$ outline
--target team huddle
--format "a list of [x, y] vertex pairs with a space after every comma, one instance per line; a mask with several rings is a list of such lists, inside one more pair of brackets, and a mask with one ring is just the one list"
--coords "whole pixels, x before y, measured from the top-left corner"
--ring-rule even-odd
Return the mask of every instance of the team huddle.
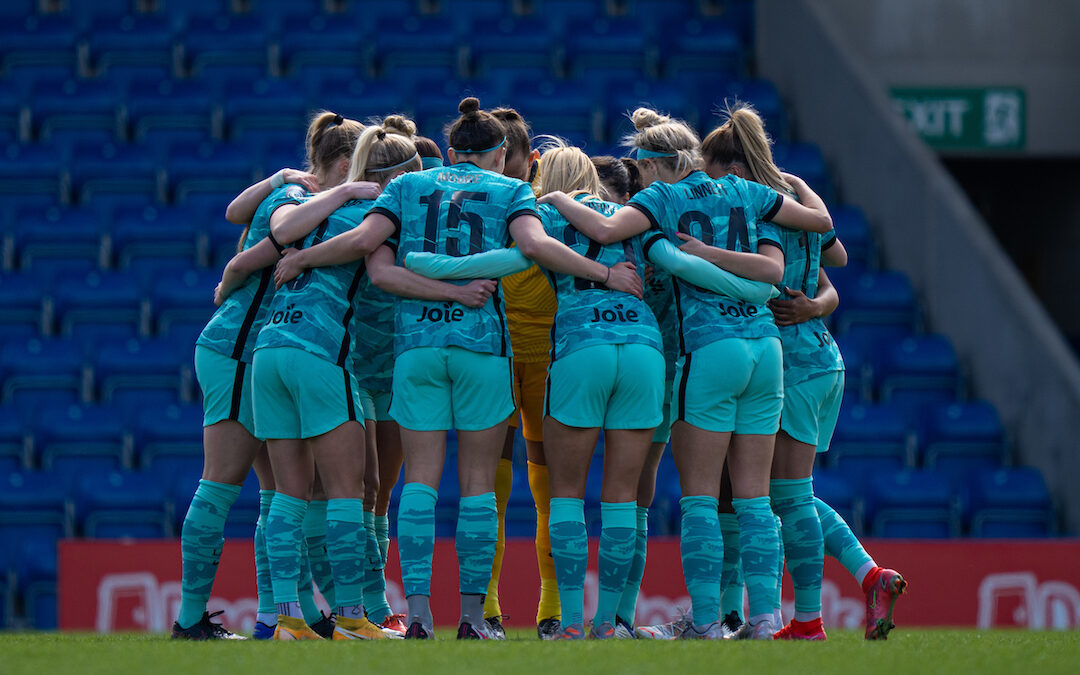
[[[866, 639], [886, 639], [905, 579], [873, 561], [838, 513], [814, 497], [811, 477], [816, 453], [827, 451], [844, 389], [844, 362], [823, 321], [840, 302], [822, 266], [843, 266], [848, 258], [824, 203], [804, 181], [775, 167], [763, 124], [751, 107], [739, 106], [702, 141], [688, 125], [644, 107], [633, 112], [632, 158], [591, 157], [555, 138], [536, 137], [514, 109], [481, 110], [476, 98], [465, 98], [447, 132], [447, 157], [401, 115], [367, 125], [326, 111], [313, 118], [306, 139], [308, 171], [284, 169], [247, 189], [230, 204], [225, 217], [247, 227], [214, 295], [218, 309], [195, 344], [196, 374], [204, 396], [205, 468], [182, 528], [183, 590], [173, 638], [236, 639], [205, 611], [223, 542], [225, 518], [252, 466], [260, 482], [260, 514], [254, 534], [259, 608], [255, 639], [433, 639], [430, 599], [436, 506], [449, 429], [457, 430], [459, 499], [456, 539], [461, 601], [458, 639], [503, 639], [498, 592], [515, 427], [522, 427], [535, 510], [540, 594], [535, 623], [541, 639], [827, 639], [820, 616], [823, 556], [835, 556], [862, 586], [867, 598]], [[670, 439], [680, 482], [682, 572], [693, 607], [668, 625], [637, 625], [635, 607], [646, 563], [648, 513], [660, 459]], [[588, 545], [584, 506], [586, 480], [601, 429], [604, 439], [597, 609], [589, 625], [583, 614]], [[391, 493], [403, 468], [404, 482], [395, 518], [407, 614], [394, 614], [385, 592]], [[785, 626], [780, 616], [780, 588], [785, 562], [794, 586], [794, 616]], [[316, 585], [333, 612], [327, 617], [314, 601]]]

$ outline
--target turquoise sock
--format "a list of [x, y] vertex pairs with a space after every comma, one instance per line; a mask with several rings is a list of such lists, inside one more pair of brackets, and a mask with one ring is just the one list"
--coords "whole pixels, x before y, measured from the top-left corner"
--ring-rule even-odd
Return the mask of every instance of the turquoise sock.
[[363, 525], [364, 512], [362, 499], [337, 498], [328, 501], [326, 518], [327, 530], [327, 546], [330, 563], [333, 573], [336, 596], [336, 607], [348, 607], [362, 605], [363, 599], [363, 581], [366, 564], [365, 544], [366, 540], [366, 531]]
[[389, 534], [389, 515], [375, 515], [375, 530], [383, 564], [385, 565], [387, 558], [390, 541]]
[[306, 513], [303, 525], [303, 530], [308, 549], [311, 577], [331, 608], [337, 607], [334, 579], [329, 559], [326, 536], [327, 530], [327, 514], [328, 502], [324, 500], [312, 500]]
[[718, 519], [723, 540], [724, 552], [723, 565], [721, 577], [721, 586], [720, 617], [726, 617], [733, 611], [742, 619], [744, 611], [744, 593], [745, 589], [742, 577], [738, 521], [735, 514], [727, 513], [718, 513]]
[[823, 535], [825, 553], [837, 559], [852, 575], [857, 577], [857, 572], [868, 564], [873, 564], [873, 559], [865, 550], [846, 522], [841, 518], [837, 512], [824, 502], [819, 499], [815, 498], [814, 502], [817, 510]]
[[782, 610], [782, 601], [783, 579], [785, 560], [785, 548], [783, 534], [783, 526], [781, 518], [774, 511], [773, 516], [777, 535], [778, 547], [778, 554], [776, 570], [776, 585], [773, 603], [774, 609], [778, 610]]
[[258, 599], [257, 614], [276, 614], [276, 609], [274, 602], [269, 563], [267, 552], [265, 527], [274, 493], [274, 490], [260, 490], [260, 514], [256, 526], [254, 541], [256, 575]]
[[681, 519], [680, 550], [685, 581], [691, 600], [694, 625], [706, 626], [717, 621], [719, 617], [720, 583], [723, 565], [723, 542], [718, 520], [718, 499], [707, 496], [688, 496], [680, 499]]
[[430, 589], [435, 527], [435, 507], [438, 493], [435, 489], [420, 483], [407, 483], [403, 487], [399, 504], [398, 519], [398, 539], [404, 590], [406, 597], [417, 595], [430, 596]]
[[386, 597], [385, 588], [384, 565], [375, 528], [375, 515], [373, 511], [365, 511], [363, 515], [365, 535], [365, 564], [363, 586], [363, 603], [369, 620], [380, 625], [386, 618], [392, 614]]
[[498, 533], [498, 515], [494, 491], [478, 495], [460, 498], [455, 544], [459, 565], [459, 587], [462, 594], [486, 595], [490, 581]]
[[583, 626], [584, 586], [588, 560], [588, 539], [584, 517], [584, 500], [572, 498], [550, 498], [549, 532], [562, 615], [562, 626]]
[[776, 589], [776, 571], [779, 554], [779, 542], [774, 516], [769, 505], [769, 498], [765, 496], [751, 499], [733, 499], [732, 503], [737, 515], [740, 529], [740, 545], [743, 575], [749, 601], [749, 618], [765, 615], [772, 615]]
[[636, 502], [611, 503], [601, 501], [601, 516], [602, 528], [599, 544], [598, 567], [598, 584], [599, 588], [597, 607], [593, 622], [596, 627], [606, 622], [614, 625], [617, 606], [627, 584], [627, 580], [634, 557], [637, 527]]
[[177, 621], [182, 628], [189, 628], [201, 620], [211, 593], [224, 543], [223, 531], [228, 512], [240, 493], [241, 487], [204, 480], [200, 480], [183, 523], [181, 536], [182, 568], [181, 601]]
[[308, 505], [307, 501], [295, 498], [279, 492], [274, 496], [267, 519], [266, 532], [267, 547], [275, 603], [279, 605], [291, 602], [299, 602], [298, 589], [301, 565], [302, 522]]
[[616, 617], [633, 625], [635, 621], [636, 605], [639, 594], [647, 557], [648, 511], [648, 507], [636, 506], [636, 521], [635, 544], [633, 560], [627, 577], [627, 581], [616, 611]]
[[308, 544], [306, 539], [302, 537], [300, 548], [300, 574], [298, 582], [298, 600], [305, 623], [312, 625], [324, 617], [314, 598], [314, 589]]
[[770, 482], [770, 492], [774, 509], [782, 521], [782, 538], [786, 563], [793, 584], [795, 619], [802, 621], [808, 621], [820, 616], [823, 557], [823, 546], [822, 529], [814, 500], [812, 479], [808, 477], [803, 479], [777, 479]]

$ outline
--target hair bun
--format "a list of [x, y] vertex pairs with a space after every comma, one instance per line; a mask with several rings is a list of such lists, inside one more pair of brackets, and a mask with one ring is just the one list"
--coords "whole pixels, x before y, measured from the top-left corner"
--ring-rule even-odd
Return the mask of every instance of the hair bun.
[[475, 97], [467, 97], [461, 101], [458, 108], [459, 112], [465, 115], [477, 112], [480, 108], [479, 100]]
[[648, 108], [638, 108], [631, 114], [631, 119], [635, 127], [638, 131], [667, 122], [671, 119], [667, 116], [664, 116], [653, 110]]
[[411, 121], [400, 115], [391, 115], [384, 119], [381, 127], [389, 133], [396, 133], [404, 136], [411, 137], [415, 135], [417, 130], [416, 125]]

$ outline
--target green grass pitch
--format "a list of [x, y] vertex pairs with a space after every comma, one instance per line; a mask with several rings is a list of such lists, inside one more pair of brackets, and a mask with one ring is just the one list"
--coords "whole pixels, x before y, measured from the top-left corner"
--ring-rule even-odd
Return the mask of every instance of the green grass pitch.
[[31, 633], [0, 634], [0, 673], [121, 673], [268, 674], [313, 675], [317, 673], [369, 673], [420, 675], [465, 672], [482, 675], [532, 673], [563, 675], [570, 673], [660, 673], [667, 675], [698, 673], [789, 673], [793, 675], [824, 673], [856, 673], [864, 675], [894, 673], [990, 675], [1003, 672], [1030, 675], [1076, 672], [1080, 658], [1080, 632], [981, 631], [965, 630], [896, 630], [887, 642], [865, 642], [858, 632], [831, 630], [828, 643], [682, 642], [627, 641], [541, 643], [531, 631], [511, 631], [506, 643], [455, 642], [453, 629], [438, 630], [435, 642], [295, 643], [238, 642], [222, 643], [179, 643], [161, 636], [136, 634], [114, 635]]

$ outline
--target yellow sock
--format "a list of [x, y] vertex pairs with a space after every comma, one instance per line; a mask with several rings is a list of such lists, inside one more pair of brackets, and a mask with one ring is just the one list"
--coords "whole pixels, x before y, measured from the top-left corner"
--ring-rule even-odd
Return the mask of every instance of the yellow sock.
[[550, 500], [550, 480], [547, 466], [528, 462], [529, 485], [536, 505], [537, 515], [536, 548], [540, 580], [540, 597], [537, 612], [537, 623], [545, 619], [560, 618], [561, 612], [554, 563], [551, 553], [549, 530]]
[[512, 461], [507, 459], [500, 459], [496, 474], [495, 485], [495, 493], [498, 517], [498, 535], [491, 576], [484, 605], [484, 618], [500, 617], [502, 615], [498, 591], [501, 569], [505, 548], [505, 517], [512, 486]]

